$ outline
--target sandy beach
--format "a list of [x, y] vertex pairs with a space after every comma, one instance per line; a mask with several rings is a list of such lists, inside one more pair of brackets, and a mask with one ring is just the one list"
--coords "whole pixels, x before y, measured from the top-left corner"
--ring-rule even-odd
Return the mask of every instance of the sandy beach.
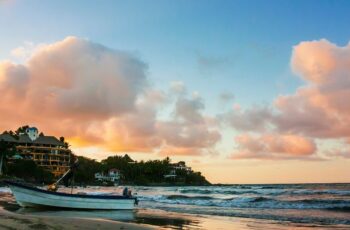
[[[189, 215], [174, 213], [169, 213], [161, 211], [141, 211], [144, 217], [137, 220], [138, 223], [127, 223], [102, 219], [91, 219], [71, 217], [60, 217], [40, 215], [26, 215], [14, 213], [0, 208], [0, 229], [52, 229], [56, 230], [63, 229], [92, 229], [127, 229], [132, 230], [155, 229], [238, 229], [242, 230], [255, 229], [275, 229], [286, 230], [291, 228], [300, 230], [313, 229], [329, 229], [331, 228], [317, 226], [303, 225], [292, 225], [280, 223], [271, 223], [270, 221], [260, 220], [251, 220], [243, 218], [229, 218], [217, 217], [213, 218], [202, 216]], [[339, 227], [336, 229], [347, 229], [344, 227]], [[147, 225], [142, 222], [147, 222]]]
[[94, 220], [74, 218], [62, 217], [41, 217], [26, 215], [15, 214], [2, 209], [0, 212], [0, 229], [56, 229], [54, 230], [63, 229], [113, 229], [127, 229], [132, 230], [155, 229], [154, 227], [138, 224], [115, 222], [117, 221], [111, 221], [94, 219]]

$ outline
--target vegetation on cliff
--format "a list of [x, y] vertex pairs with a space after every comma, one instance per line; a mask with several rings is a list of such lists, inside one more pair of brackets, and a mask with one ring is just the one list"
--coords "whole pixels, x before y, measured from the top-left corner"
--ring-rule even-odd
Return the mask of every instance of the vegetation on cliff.
[[[139, 162], [132, 160], [127, 154], [123, 156], [117, 155], [108, 157], [100, 162], [81, 156], [78, 157], [79, 161], [79, 166], [75, 175], [75, 183], [80, 184], [90, 184], [95, 182], [94, 174], [98, 172], [107, 172], [111, 169], [116, 169], [120, 170], [122, 175], [121, 180], [121, 184], [148, 185], [208, 185], [210, 184], [200, 172], [195, 172], [182, 169], [175, 169], [169, 157], [162, 160], [151, 160]], [[169, 174], [173, 169], [177, 176], [169, 178], [165, 178], [164, 175]]]

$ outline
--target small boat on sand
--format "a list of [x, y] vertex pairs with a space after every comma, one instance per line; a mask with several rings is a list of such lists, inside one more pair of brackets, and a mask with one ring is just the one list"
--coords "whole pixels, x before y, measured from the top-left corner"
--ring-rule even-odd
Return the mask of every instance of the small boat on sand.
[[137, 198], [119, 195], [95, 195], [77, 194], [73, 194], [58, 192], [49, 191], [26, 185], [19, 183], [14, 182], [6, 181], [13, 193], [18, 204], [23, 207], [38, 207], [57, 208], [80, 209], [86, 209], [119, 210], [128, 210], [133, 209], [137, 202]]
[[72, 176], [77, 164], [77, 162], [55, 183], [48, 186], [48, 190], [46, 190], [32, 186], [12, 181], [5, 181], [12, 191], [18, 204], [23, 207], [39, 207], [54, 208], [77, 209], [91, 209], [98, 210], [96, 209], [107, 210], [128, 210], [133, 209], [138, 202], [137, 198], [132, 196], [130, 191], [126, 189], [124, 190], [123, 195], [93, 195], [77, 193], [79, 194], [57, 192], [58, 185], [60, 181], [64, 181], [68, 178]]

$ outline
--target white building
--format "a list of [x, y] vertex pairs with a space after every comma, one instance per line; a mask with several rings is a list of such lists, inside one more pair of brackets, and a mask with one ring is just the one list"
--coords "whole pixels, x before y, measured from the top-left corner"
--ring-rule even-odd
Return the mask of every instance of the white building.
[[187, 167], [185, 163], [186, 162], [181, 161], [180, 162], [173, 164], [171, 164], [171, 166], [170, 170], [168, 174], [164, 175], [164, 178], [175, 178], [177, 176], [176, 172], [179, 171], [186, 171], [187, 174], [190, 174], [192, 171], [191, 167]]
[[35, 127], [30, 127], [26, 129], [26, 134], [27, 134], [31, 141], [35, 141], [39, 136], [39, 133], [37, 128]]
[[102, 173], [104, 172], [95, 173], [95, 179], [98, 181], [103, 181], [118, 182], [120, 180], [120, 176], [121, 176], [120, 170], [116, 169], [110, 169], [107, 174]]
[[192, 173], [192, 171], [191, 167], [186, 166], [185, 162], [181, 161], [180, 162], [173, 164], [172, 163], [172, 168], [176, 170], [183, 170], [187, 172], [188, 175], [191, 171]]
[[176, 176], [176, 170], [175, 169], [171, 169], [169, 173], [165, 175], [164, 174], [164, 178], [175, 178]]

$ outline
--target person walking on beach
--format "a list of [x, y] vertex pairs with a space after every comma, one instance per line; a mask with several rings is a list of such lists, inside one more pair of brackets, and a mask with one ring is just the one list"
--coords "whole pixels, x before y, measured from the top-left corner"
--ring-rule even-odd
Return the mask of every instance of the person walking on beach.
[[132, 195], [132, 191], [130, 190], [126, 187], [123, 189], [123, 196], [127, 197], [131, 197]]

